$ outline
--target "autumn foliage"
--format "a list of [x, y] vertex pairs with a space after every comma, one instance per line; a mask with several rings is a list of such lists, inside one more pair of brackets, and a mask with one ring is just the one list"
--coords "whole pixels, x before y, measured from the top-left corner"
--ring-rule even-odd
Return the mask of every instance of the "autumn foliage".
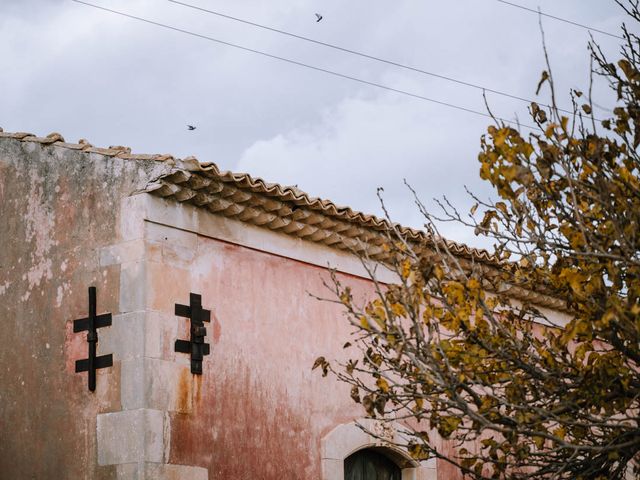
[[[640, 160], [640, 39], [623, 27], [625, 40], [618, 63], [609, 63], [595, 43], [591, 45], [595, 78], [610, 82], [616, 106], [611, 119], [595, 120], [589, 94], [572, 90], [573, 114], [565, 114], [556, 107], [552, 75], [545, 71], [540, 87], [552, 90], [552, 107], [532, 104], [529, 112], [538, 129], [532, 132], [496, 122], [481, 139], [480, 175], [494, 187], [500, 201], [478, 201], [469, 216], [463, 216], [444, 202], [445, 217], [462, 223], [495, 240], [494, 261], [484, 261], [451, 253], [448, 242], [440, 241], [432, 215], [424, 209], [428, 238], [424, 244], [411, 243], [392, 233], [387, 246], [391, 255], [390, 267], [397, 273], [398, 283], [383, 286], [374, 279], [377, 295], [366, 305], [356, 305], [348, 287], [335, 280], [333, 287], [356, 331], [348, 346], [352, 359], [345, 365], [331, 364], [321, 358], [316, 364], [351, 385], [351, 396], [372, 417], [405, 421], [412, 427], [405, 446], [414, 458], [442, 457], [458, 466], [469, 478], [544, 479], [617, 479], [640, 474]], [[432, 440], [435, 433], [457, 445], [457, 456], [445, 456]], [[623, 5], [634, 22], [640, 22], [637, 1]], [[530, 300], [513, 300], [522, 292], [534, 292]], [[557, 314], [540, 307], [551, 304]]]

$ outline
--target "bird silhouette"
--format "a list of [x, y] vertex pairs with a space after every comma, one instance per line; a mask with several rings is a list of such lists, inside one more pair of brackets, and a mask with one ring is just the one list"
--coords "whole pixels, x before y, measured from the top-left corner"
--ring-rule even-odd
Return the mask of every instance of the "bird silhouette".
[[316, 18], [317, 18], [316, 22], [320, 22], [323, 18], [323, 16], [317, 13], [315, 13]]
[[195, 126], [191, 125], [187, 125], [188, 129], [188, 130], [192, 131], [190, 130], [195, 130], [196, 128]]

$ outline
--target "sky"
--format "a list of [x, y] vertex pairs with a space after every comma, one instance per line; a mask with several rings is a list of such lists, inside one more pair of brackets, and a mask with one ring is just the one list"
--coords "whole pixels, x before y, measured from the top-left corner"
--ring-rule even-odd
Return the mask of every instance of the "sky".
[[[297, 187], [309, 193], [367, 213], [381, 214], [376, 188], [384, 187], [384, 199], [393, 220], [417, 228], [423, 223], [405, 179], [430, 210], [437, 212], [433, 199], [445, 196], [464, 212], [471, 204], [464, 186], [484, 197], [493, 196], [490, 186], [478, 178], [480, 138], [492, 121], [486, 117], [260, 55], [65, 0], [0, 0], [0, 127], [9, 132], [26, 131], [40, 136], [56, 131], [72, 142], [84, 137], [97, 146], [126, 145], [136, 153], [169, 153], [181, 158], [191, 155], [229, 170], [246, 172], [269, 181]], [[535, 97], [536, 85], [545, 66], [537, 15], [496, 0], [180, 0], [190, 4], [402, 64], [543, 103], [549, 99], [546, 91]], [[192, 32], [431, 99], [487, 113], [481, 90], [321, 46], [162, 0], [87, 0], [91, 3]], [[588, 30], [546, 17], [541, 18], [560, 105], [568, 106], [570, 88], [589, 89]], [[618, 35], [625, 16], [612, 0], [512, 0], [517, 4]], [[486, 97], [492, 112], [502, 118], [528, 124], [527, 103], [490, 93]], [[604, 84], [596, 79], [594, 94], [596, 116], [606, 116], [615, 101]], [[444, 224], [441, 232], [452, 240], [483, 246], [483, 242], [458, 225]], [[618, 59], [620, 39], [594, 32], [593, 36], [613, 61]]]

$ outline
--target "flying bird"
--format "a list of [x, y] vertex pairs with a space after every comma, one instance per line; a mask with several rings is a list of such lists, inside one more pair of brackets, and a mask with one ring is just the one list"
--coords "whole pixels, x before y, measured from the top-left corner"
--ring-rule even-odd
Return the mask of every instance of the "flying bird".
[[317, 13], [315, 13], [316, 18], [317, 18], [316, 22], [320, 22], [323, 18], [323, 16]]
[[187, 125], [188, 129], [188, 130], [192, 131], [190, 130], [195, 130], [196, 128], [195, 126], [191, 125]]

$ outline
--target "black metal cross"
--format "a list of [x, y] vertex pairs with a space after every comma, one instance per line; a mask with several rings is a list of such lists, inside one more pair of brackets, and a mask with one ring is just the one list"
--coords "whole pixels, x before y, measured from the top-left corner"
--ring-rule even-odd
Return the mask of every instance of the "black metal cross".
[[191, 373], [196, 374], [202, 374], [202, 367], [203, 355], [210, 355], [210, 345], [204, 342], [206, 331], [203, 322], [210, 322], [210, 310], [206, 310], [202, 308], [201, 295], [190, 293], [190, 305], [175, 304], [175, 315], [188, 318], [190, 319], [190, 341], [176, 339], [174, 348], [176, 352], [185, 353], [189, 353], [191, 357]]
[[112, 325], [112, 318], [111, 313], [96, 315], [96, 287], [91, 286], [88, 290], [89, 296], [89, 317], [74, 320], [73, 325], [73, 333], [88, 331], [87, 338], [87, 342], [89, 343], [88, 358], [76, 361], [75, 368], [76, 373], [81, 372], [88, 371], [88, 387], [90, 391], [95, 391], [96, 385], [96, 370], [102, 368], [111, 367], [113, 364], [112, 354], [96, 356], [97, 345], [98, 341], [97, 329]]

